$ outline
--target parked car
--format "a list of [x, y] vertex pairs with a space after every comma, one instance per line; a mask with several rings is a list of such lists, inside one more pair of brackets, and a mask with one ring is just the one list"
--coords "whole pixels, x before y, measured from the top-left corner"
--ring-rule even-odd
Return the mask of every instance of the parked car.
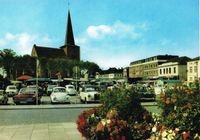
[[42, 96], [44, 93], [44, 91], [43, 91], [41, 86], [33, 85], [28, 85], [27, 88], [29, 88], [33, 89], [38, 90], [38, 93]]
[[156, 100], [156, 96], [155, 93], [154, 93], [150, 91], [139, 91], [140, 96], [140, 100], [143, 101], [155, 101]]
[[36, 88], [26, 88], [28, 87], [20, 89], [19, 93], [13, 97], [13, 100], [15, 104], [36, 104], [38, 102], [39, 105], [41, 101], [41, 95], [39, 92], [38, 93]]
[[69, 96], [67, 91], [66, 91], [65, 87], [54, 87], [50, 96], [51, 102], [52, 103], [70, 103], [70, 96]]
[[76, 90], [74, 85], [66, 85], [65, 88], [66, 86], [66, 90], [70, 96], [76, 96], [78, 93]]
[[49, 96], [51, 94], [54, 87], [57, 87], [57, 85], [48, 85], [47, 88], [47, 95]]
[[95, 88], [96, 89], [100, 90], [98, 91], [103, 91], [107, 89], [108, 83], [106, 82], [96, 82], [95, 84], [94, 82]]
[[85, 103], [90, 102], [95, 102], [98, 101], [96, 102], [100, 101], [100, 93], [96, 90], [94, 86], [84, 86], [80, 92], [80, 100]]
[[15, 96], [18, 92], [18, 90], [16, 86], [14, 85], [8, 85], [6, 88], [5, 93], [6, 91], [6, 94], [10, 97]]
[[8, 97], [5, 91], [4, 90], [0, 90], [0, 104], [7, 104], [8, 100]]

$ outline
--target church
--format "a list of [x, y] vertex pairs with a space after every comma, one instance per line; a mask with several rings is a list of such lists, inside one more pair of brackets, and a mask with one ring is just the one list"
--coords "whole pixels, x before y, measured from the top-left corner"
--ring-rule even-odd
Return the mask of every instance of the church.
[[[58, 58], [74, 60], [80, 61], [80, 47], [75, 44], [75, 42], [73, 32], [72, 24], [71, 19], [70, 12], [68, 9], [68, 17], [66, 31], [65, 40], [64, 45], [58, 48], [52, 48], [44, 46], [37, 46], [35, 43], [33, 46], [31, 54], [32, 57], [38, 58], [39, 61], [42, 58]], [[39, 64], [37, 72], [38, 76], [41, 77], [47, 76], [44, 68], [41, 64], [42, 63], [38, 62]]]

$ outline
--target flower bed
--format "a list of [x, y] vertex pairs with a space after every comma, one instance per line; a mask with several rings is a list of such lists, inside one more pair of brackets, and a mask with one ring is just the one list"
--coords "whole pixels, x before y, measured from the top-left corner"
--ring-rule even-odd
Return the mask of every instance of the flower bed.
[[78, 126], [78, 130], [82, 133], [82, 135], [88, 139], [95, 140], [131, 140], [136, 139], [140, 140], [149, 138], [151, 133], [153, 119], [150, 113], [145, 110], [140, 104], [138, 96], [135, 90], [129, 90], [117, 89], [112, 91], [107, 91], [102, 94], [102, 101], [103, 105], [98, 108], [85, 111], [79, 115], [77, 122]]
[[152, 114], [150, 113], [142, 107], [139, 101], [139, 97], [135, 89], [128, 90], [122, 89], [116, 89], [112, 91], [106, 91], [102, 94], [101, 99], [102, 106], [82, 112], [79, 116], [77, 121], [78, 129], [82, 134], [85, 138], [92, 140], [147, 140], [145, 139], [154, 140], [181, 140], [185, 139], [192, 140], [200, 140], [200, 95], [199, 90], [193, 89], [189, 89], [186, 87], [175, 87], [172, 89], [170, 89], [160, 95], [160, 99], [159, 104], [163, 111], [161, 115]]
[[155, 139], [178, 140], [188, 139], [195, 140], [193, 139], [200, 140], [200, 95], [199, 90], [195, 89], [189, 89], [188, 87], [184, 87], [180, 86], [182, 87], [175, 87], [171, 89], [168, 89], [164, 94], [163, 92], [160, 96], [160, 103], [159, 101], [160, 106], [163, 110], [162, 114], [159, 120], [157, 118], [155, 121], [155, 125], [153, 128], [152, 138], [150, 139]]

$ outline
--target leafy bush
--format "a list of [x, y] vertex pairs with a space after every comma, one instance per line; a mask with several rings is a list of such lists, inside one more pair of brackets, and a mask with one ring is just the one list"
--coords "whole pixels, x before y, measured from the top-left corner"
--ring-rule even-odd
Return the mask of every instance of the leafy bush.
[[160, 137], [164, 135], [164, 138], [170, 137], [173, 139], [200, 139], [199, 134], [200, 136], [200, 94], [199, 90], [195, 89], [190, 89], [186, 87], [175, 87], [173, 88], [168, 90], [160, 95], [160, 106], [163, 110], [160, 122], [156, 123], [157, 132], [159, 133], [155, 134], [159, 137]]
[[82, 134], [85, 137], [92, 140], [100, 140], [104, 139], [113, 140], [121, 140], [125, 139], [132, 140], [137, 140], [146, 139], [150, 137], [153, 120], [150, 113], [145, 110], [140, 104], [138, 95], [135, 89], [128, 90], [122, 89], [113, 89], [115, 90], [110, 90], [103, 92], [101, 98], [102, 106], [98, 108], [86, 111], [80, 114], [77, 121], [78, 129]]

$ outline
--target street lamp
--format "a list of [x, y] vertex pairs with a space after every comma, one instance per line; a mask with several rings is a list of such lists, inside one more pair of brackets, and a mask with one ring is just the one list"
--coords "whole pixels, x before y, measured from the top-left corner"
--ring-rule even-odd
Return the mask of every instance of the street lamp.
[[38, 84], [38, 76], [39, 74], [38, 73], [39, 61], [38, 57], [36, 57], [36, 103], [38, 106], [38, 89], [39, 91]]

